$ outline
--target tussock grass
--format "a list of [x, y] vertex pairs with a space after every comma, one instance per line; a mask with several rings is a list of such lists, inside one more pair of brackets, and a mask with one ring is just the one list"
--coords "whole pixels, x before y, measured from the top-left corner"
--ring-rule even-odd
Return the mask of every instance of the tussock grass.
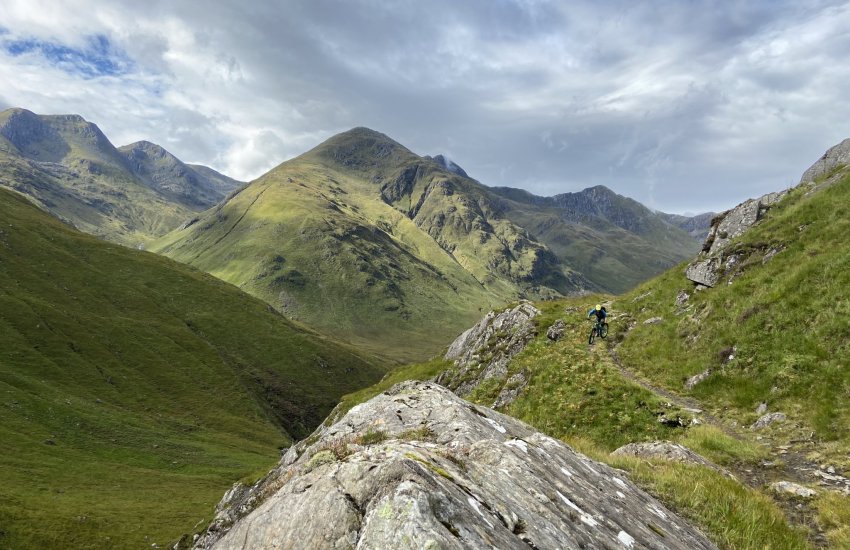
[[698, 524], [720, 548], [740, 550], [759, 550], [770, 548], [793, 550], [810, 548], [805, 531], [788, 526], [783, 514], [768, 497], [708, 468], [672, 462], [648, 461], [624, 457], [611, 457], [607, 461], [611, 465], [629, 472], [631, 479], [676, 511]]
[[850, 548], [850, 496], [833, 493], [824, 492], [817, 499], [815, 503], [818, 513], [818, 522], [825, 532], [833, 548]]

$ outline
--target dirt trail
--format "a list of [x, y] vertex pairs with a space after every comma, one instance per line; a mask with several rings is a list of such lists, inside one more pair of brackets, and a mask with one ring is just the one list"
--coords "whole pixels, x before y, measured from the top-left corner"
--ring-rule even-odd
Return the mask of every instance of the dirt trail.
[[[790, 445], [781, 445], [764, 434], [759, 442], [769, 446], [774, 459], [756, 464], [735, 464], [723, 465], [741, 481], [750, 487], [768, 495], [781, 507], [792, 524], [804, 526], [810, 530], [810, 541], [816, 548], [828, 548], [829, 542], [814, 518], [816, 512], [807, 501], [800, 499], [779, 498], [766, 489], [768, 485], [776, 481], [789, 481], [800, 484], [817, 485], [820, 491], [826, 490], [850, 494], [850, 479], [825, 471], [817, 464], [808, 459], [807, 455], [816, 449], [816, 442], [812, 440], [793, 440]], [[624, 365], [613, 347], [608, 347], [608, 352], [615, 366], [624, 378], [649, 391], [666, 399], [671, 403], [683, 409], [696, 411], [703, 422], [718, 428], [731, 437], [740, 440], [753, 440], [752, 434], [744, 434], [706, 412], [702, 404], [692, 398], [675, 394], [650, 382]]]

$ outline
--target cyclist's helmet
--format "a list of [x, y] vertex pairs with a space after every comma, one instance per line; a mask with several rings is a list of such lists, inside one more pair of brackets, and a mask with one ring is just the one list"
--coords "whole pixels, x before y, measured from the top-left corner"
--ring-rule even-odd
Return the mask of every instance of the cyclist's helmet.
[[601, 305], [599, 304], [598, 303], [595, 307], [596, 310], [599, 311], [601, 310]]

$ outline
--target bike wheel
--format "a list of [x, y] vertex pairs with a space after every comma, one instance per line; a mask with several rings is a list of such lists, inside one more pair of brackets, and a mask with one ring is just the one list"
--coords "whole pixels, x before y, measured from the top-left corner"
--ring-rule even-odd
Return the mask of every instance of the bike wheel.
[[588, 343], [591, 344], [593, 343], [596, 335], [596, 329], [594, 326], [591, 331], [588, 339]]
[[608, 327], [609, 329], [608, 323], [603, 323], [599, 332], [599, 336], [603, 339], [607, 337], [608, 333]]

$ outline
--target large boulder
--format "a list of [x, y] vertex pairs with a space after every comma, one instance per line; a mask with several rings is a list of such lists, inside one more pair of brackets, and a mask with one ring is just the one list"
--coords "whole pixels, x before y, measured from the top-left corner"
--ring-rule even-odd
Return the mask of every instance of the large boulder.
[[436, 384], [406, 382], [350, 410], [344, 417], [289, 450], [275, 470], [249, 490], [239, 491], [221, 508], [214, 524], [195, 543], [198, 549], [330, 548], [384, 549], [389, 548], [613, 548], [711, 549], [716, 547], [688, 523], [627, 480], [624, 473], [580, 455], [563, 443], [536, 432], [524, 423], [482, 407], [472, 405]]
[[844, 141], [826, 151], [823, 156], [808, 169], [803, 173], [800, 183], [803, 184], [811, 182], [838, 167], [850, 163], [850, 139], [845, 139]]
[[437, 378], [437, 382], [451, 389], [460, 396], [467, 396], [482, 382], [491, 378], [506, 379], [508, 371], [507, 367], [512, 358], [522, 351], [533, 340], [537, 333], [537, 329], [532, 320], [542, 312], [528, 302], [522, 302], [517, 306], [498, 313], [491, 311], [477, 324], [463, 333], [450, 345], [445, 358], [454, 362], [454, 368], [447, 370]]
[[[715, 216], [701, 253], [686, 269], [685, 276], [694, 283], [708, 287], [715, 287], [724, 275], [733, 274], [739, 269], [741, 261], [739, 255], [728, 250], [734, 239], [742, 235], [763, 218], [766, 212], [786, 195], [787, 191], [766, 194], [759, 198], [746, 201], [730, 210]], [[764, 255], [769, 251], [758, 251]]]

